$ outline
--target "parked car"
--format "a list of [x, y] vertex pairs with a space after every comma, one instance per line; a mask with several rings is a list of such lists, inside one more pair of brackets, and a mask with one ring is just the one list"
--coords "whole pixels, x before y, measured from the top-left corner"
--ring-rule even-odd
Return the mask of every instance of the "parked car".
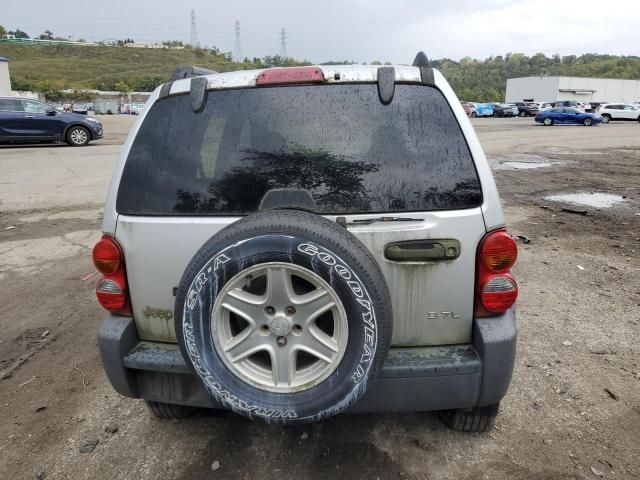
[[31, 99], [16, 97], [0, 97], [0, 143], [23, 143], [65, 141], [73, 146], [86, 146], [90, 141], [100, 139], [103, 134], [103, 127], [101, 122], [95, 118], [73, 113], [63, 112], [49, 105]]
[[461, 102], [461, 104], [467, 116], [471, 116], [470, 115], [472, 111], [471, 106], [466, 102]]
[[608, 123], [612, 120], [633, 120], [640, 121], [640, 110], [635, 105], [620, 103], [612, 103], [599, 106], [596, 112], [602, 116], [604, 123]]
[[88, 111], [87, 105], [83, 104], [73, 104], [71, 108], [71, 111], [78, 114], [87, 115]]
[[442, 73], [427, 66], [401, 67], [402, 79], [394, 83], [395, 67], [353, 66], [272, 68], [252, 72], [217, 73], [166, 83], [154, 92], [115, 169], [104, 212], [103, 236], [92, 252], [100, 277], [95, 288], [99, 303], [109, 312], [97, 336], [103, 364], [113, 388], [125, 396], [144, 399], [155, 416], [175, 418], [191, 414], [194, 407], [226, 409], [271, 423], [294, 424], [323, 420], [346, 410], [364, 412], [440, 410], [446, 424], [466, 432], [490, 429], [511, 379], [516, 347], [515, 303], [518, 288], [510, 270], [517, 257], [517, 245], [504, 229], [504, 218], [492, 174], [473, 127]]
[[532, 102], [516, 102], [515, 104], [518, 109], [518, 115], [521, 117], [531, 116], [535, 116], [538, 112], [538, 108], [536, 104]]
[[581, 124], [587, 126], [595, 125], [600, 123], [604, 120], [601, 116], [591, 113], [584, 112], [574, 107], [555, 107], [551, 109], [537, 114], [535, 118], [535, 122], [541, 123], [547, 126], [558, 124]]
[[508, 104], [492, 103], [493, 109], [493, 117], [508, 117], [517, 116], [519, 111], [517, 106], [513, 104]]
[[470, 115], [473, 118], [478, 117], [482, 117], [493, 116], [493, 105], [489, 104], [472, 102], [468, 102], [471, 107], [472, 105], [472, 111]]
[[590, 104], [592, 108], [593, 111], [596, 112], [598, 108], [602, 105], [609, 103], [610, 102], [590, 102]]
[[534, 106], [535, 105], [539, 112], [541, 112], [553, 108], [552, 104], [548, 102], [533, 102]]
[[553, 106], [556, 107], [571, 107], [578, 108], [580, 104], [576, 101], [568, 100], [563, 100], [565, 101], [560, 101], [552, 102]]

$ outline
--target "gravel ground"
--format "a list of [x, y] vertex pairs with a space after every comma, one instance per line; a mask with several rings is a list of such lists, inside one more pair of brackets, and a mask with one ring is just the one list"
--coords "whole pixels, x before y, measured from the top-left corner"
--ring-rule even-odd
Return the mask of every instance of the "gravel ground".
[[[343, 415], [319, 424], [293, 428], [268, 426], [229, 414], [204, 412], [184, 421], [161, 421], [151, 416], [140, 401], [123, 398], [112, 390], [101, 368], [95, 336], [103, 314], [93, 297], [94, 277], [89, 249], [99, 237], [100, 211], [120, 145], [135, 118], [104, 117], [106, 138], [84, 149], [56, 146], [0, 148], [0, 370], [9, 376], [0, 381], [0, 478], [140, 479], [207, 478], [290, 478], [565, 479], [640, 478], [640, 260], [640, 126], [635, 122], [593, 127], [538, 127], [529, 119], [478, 119], [473, 121], [496, 174], [511, 233], [526, 236], [531, 243], [521, 242], [516, 273], [520, 284], [518, 357], [512, 385], [502, 405], [496, 429], [485, 435], [460, 434], [448, 430], [430, 413], [394, 415]], [[600, 209], [551, 201], [545, 197], [568, 193], [607, 193], [622, 196], [620, 204]]]

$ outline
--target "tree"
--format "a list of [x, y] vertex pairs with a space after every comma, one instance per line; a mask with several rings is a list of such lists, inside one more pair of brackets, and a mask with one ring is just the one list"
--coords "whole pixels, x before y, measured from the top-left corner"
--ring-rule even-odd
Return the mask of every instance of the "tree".
[[130, 104], [131, 103], [131, 99], [130, 94], [132, 90], [130, 86], [127, 83], [123, 82], [116, 82], [115, 85], [115, 89], [120, 93], [121, 97], [120, 99], [122, 104], [122, 97], [124, 96], [128, 98], [128, 103]]
[[26, 32], [19, 30], [21, 29], [17, 29], [14, 31], [10, 31], [9, 30], [8, 35], [12, 35], [16, 37], [17, 38], [28, 39], [30, 38], [28, 34]]
[[7, 32], [5, 28], [1, 25], [0, 26], [0, 36], [3, 36], [7, 34]]
[[53, 33], [49, 30], [45, 30], [45, 32], [38, 37], [41, 40], [53, 40]]

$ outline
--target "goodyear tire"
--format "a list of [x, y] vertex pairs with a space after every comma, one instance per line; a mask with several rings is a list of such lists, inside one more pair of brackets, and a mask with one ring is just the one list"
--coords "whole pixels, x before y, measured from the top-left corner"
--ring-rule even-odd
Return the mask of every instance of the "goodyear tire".
[[392, 326], [391, 303], [387, 286], [377, 263], [363, 244], [344, 228], [322, 217], [306, 212], [290, 210], [275, 210], [251, 215], [230, 225], [208, 240], [193, 258], [184, 273], [177, 291], [175, 309], [175, 328], [183, 356], [212, 398], [221, 405], [249, 418], [260, 418], [268, 423], [295, 424], [322, 420], [341, 412], [361, 398], [380, 370], [389, 348]]

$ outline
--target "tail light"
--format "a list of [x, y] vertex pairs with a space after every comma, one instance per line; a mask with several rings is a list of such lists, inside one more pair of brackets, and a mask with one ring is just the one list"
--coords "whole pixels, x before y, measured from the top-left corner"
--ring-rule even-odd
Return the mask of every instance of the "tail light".
[[502, 314], [514, 305], [518, 294], [518, 286], [510, 271], [517, 258], [517, 247], [514, 240], [502, 229], [488, 233], [482, 240], [478, 248], [477, 261], [476, 300], [475, 317], [487, 317]]
[[96, 296], [102, 307], [112, 313], [123, 316], [132, 316], [131, 304], [128, 292], [127, 281], [123, 252], [116, 240], [108, 236], [103, 236], [99, 242], [95, 245], [92, 254], [93, 261], [96, 268], [103, 276], [96, 284]]

